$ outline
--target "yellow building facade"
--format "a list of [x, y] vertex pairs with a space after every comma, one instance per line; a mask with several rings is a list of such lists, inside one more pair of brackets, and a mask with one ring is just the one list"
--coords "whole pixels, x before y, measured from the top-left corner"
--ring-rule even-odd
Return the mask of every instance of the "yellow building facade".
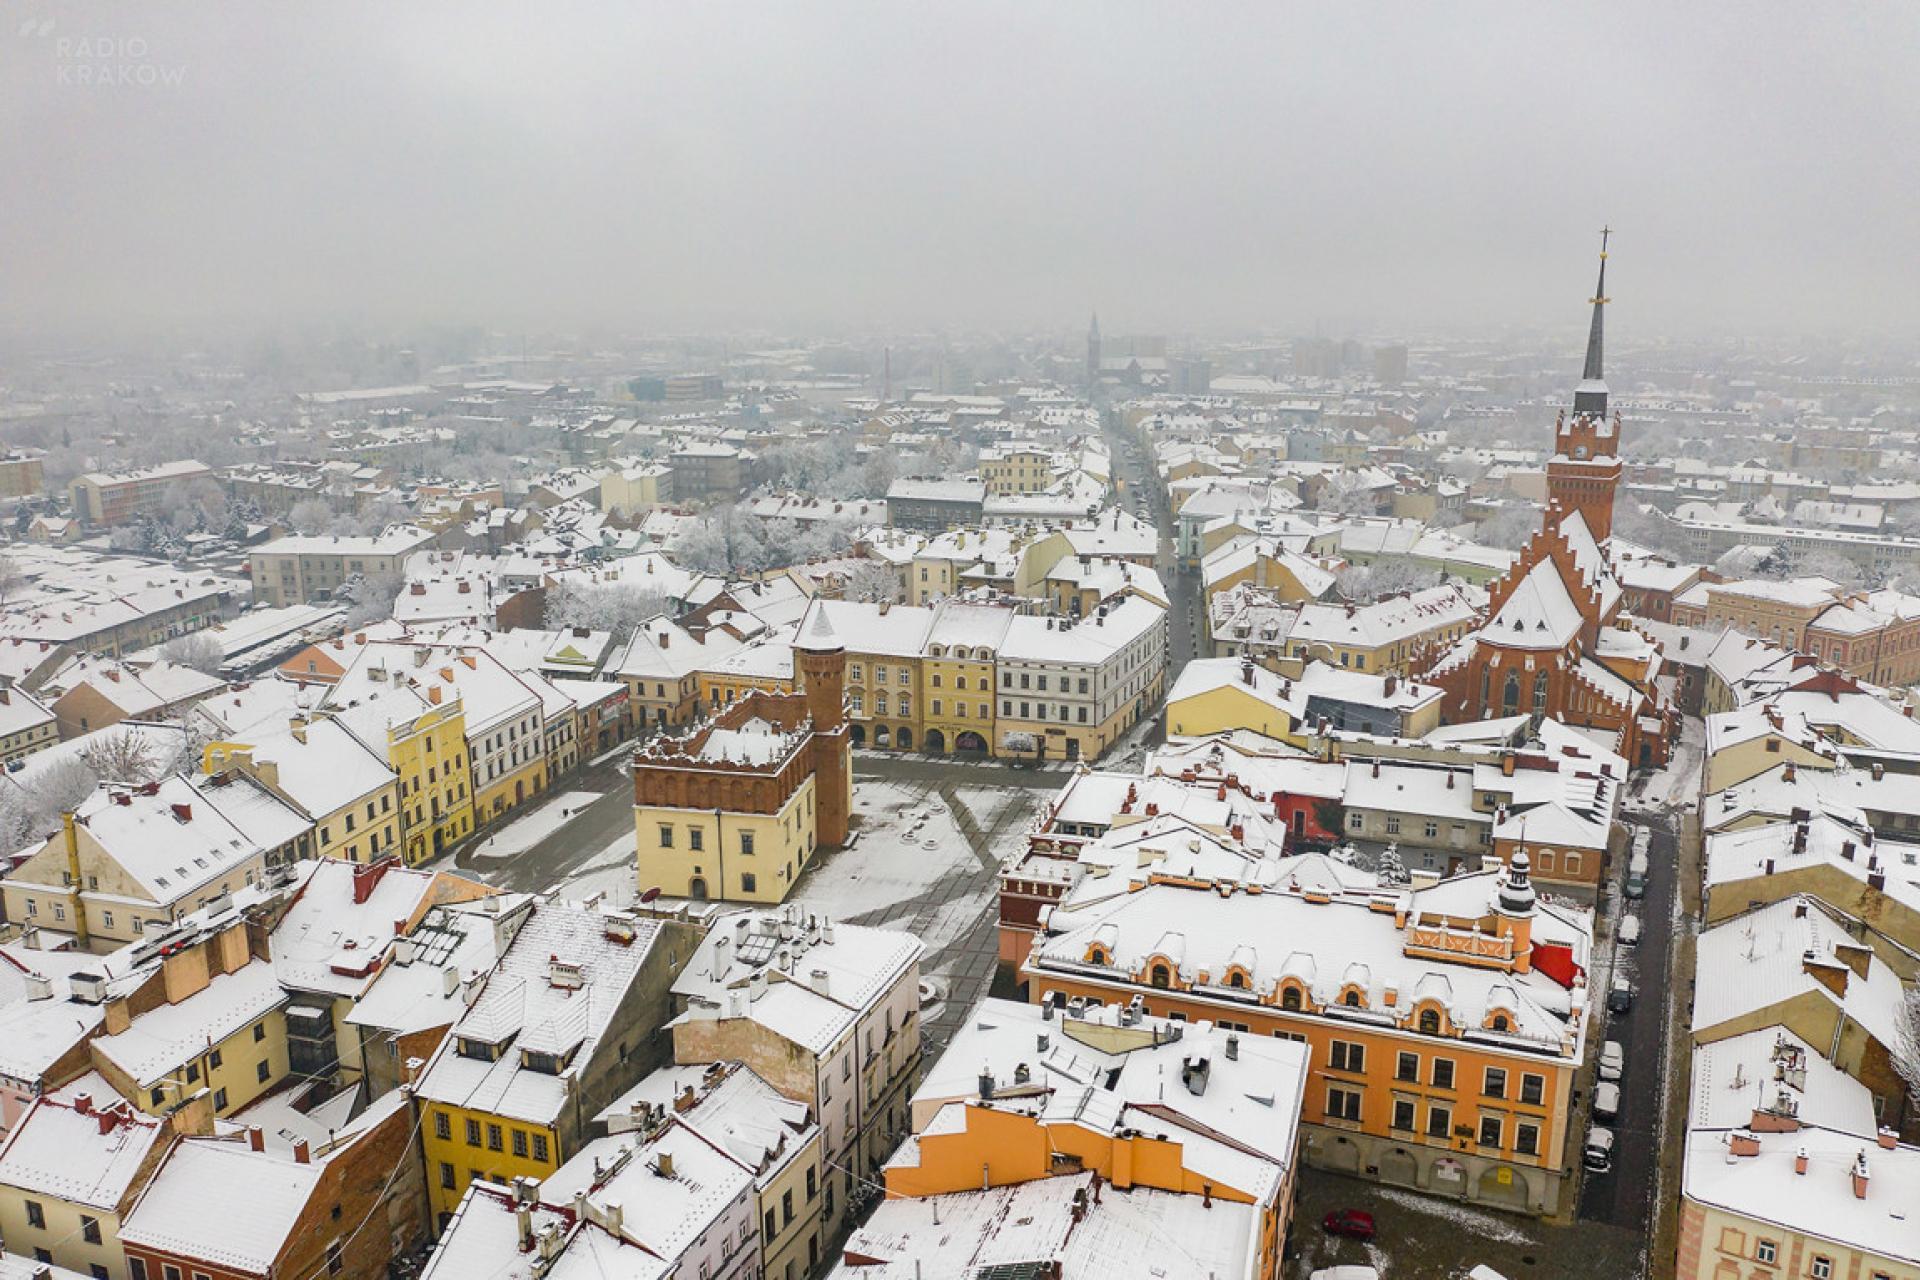
[[431, 860], [474, 831], [474, 798], [471, 791], [464, 711], [458, 697], [428, 706], [417, 716], [388, 728], [387, 762], [398, 773], [405, 828], [405, 862], [411, 867]]
[[775, 812], [765, 814], [642, 804], [635, 807], [638, 880], [643, 889], [658, 887], [665, 896], [702, 900], [712, 898], [746, 902], [777, 903], [783, 900], [815, 853], [815, 781], [809, 775]]
[[422, 1140], [428, 1174], [429, 1201], [436, 1222], [453, 1213], [471, 1181], [479, 1179], [510, 1186], [514, 1177], [524, 1176], [545, 1181], [561, 1164], [561, 1143], [553, 1127], [507, 1118], [494, 1113], [436, 1102], [422, 1105]]

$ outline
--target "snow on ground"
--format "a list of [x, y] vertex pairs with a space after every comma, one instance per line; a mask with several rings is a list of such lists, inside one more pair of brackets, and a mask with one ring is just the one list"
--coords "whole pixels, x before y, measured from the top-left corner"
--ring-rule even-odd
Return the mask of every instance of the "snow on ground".
[[1683, 717], [1681, 736], [1666, 767], [1649, 775], [1637, 794], [1629, 796], [1628, 808], [1655, 809], [1677, 806], [1683, 807], [1697, 802], [1701, 772], [1704, 761], [1704, 723], [1699, 717]]
[[860, 916], [930, 892], [946, 874], [975, 865], [970, 846], [951, 812], [937, 795], [910, 784], [864, 779], [857, 782], [854, 810], [862, 819], [853, 847], [822, 854], [813, 864], [790, 899], [827, 910], [837, 918]]
[[605, 846], [591, 859], [572, 872], [558, 890], [560, 896], [571, 901], [585, 901], [598, 898], [600, 905], [608, 909], [616, 909], [631, 905], [638, 896], [635, 834], [631, 831], [624, 831]]
[[572, 791], [551, 798], [535, 811], [509, 824], [472, 850], [474, 856], [485, 858], [505, 858], [519, 854], [561, 828], [588, 804], [600, 798], [600, 792]]
[[1509, 1219], [1494, 1213], [1473, 1208], [1454, 1201], [1396, 1188], [1383, 1187], [1377, 1192], [1380, 1197], [1402, 1208], [1413, 1210], [1444, 1221], [1463, 1235], [1510, 1244], [1525, 1245], [1532, 1243], [1532, 1238], [1518, 1230]]

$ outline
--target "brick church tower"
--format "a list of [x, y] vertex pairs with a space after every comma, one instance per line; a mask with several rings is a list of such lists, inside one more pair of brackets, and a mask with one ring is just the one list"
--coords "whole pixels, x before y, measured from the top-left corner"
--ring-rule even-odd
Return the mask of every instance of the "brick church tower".
[[1550, 507], [1557, 505], [1564, 512], [1580, 511], [1595, 541], [1603, 544], [1610, 535], [1614, 501], [1623, 470], [1618, 451], [1621, 424], [1617, 415], [1608, 419], [1609, 390], [1603, 378], [1603, 328], [1607, 231], [1603, 231], [1603, 243], [1589, 339], [1581, 381], [1575, 391], [1572, 417], [1561, 416], [1555, 423], [1555, 453], [1547, 466], [1547, 493]]
[[815, 602], [810, 619], [804, 620], [793, 646], [795, 662], [814, 729], [812, 742], [816, 803], [816, 840], [822, 847], [840, 847], [846, 843], [852, 802], [851, 746], [844, 702], [847, 661], [845, 648], [831, 626], [823, 603]]

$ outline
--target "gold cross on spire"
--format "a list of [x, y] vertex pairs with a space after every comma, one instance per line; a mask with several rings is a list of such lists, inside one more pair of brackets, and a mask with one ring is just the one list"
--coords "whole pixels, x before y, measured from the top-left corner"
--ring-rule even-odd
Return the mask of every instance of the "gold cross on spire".
[[1608, 257], [1607, 248], [1611, 233], [1610, 225], [1605, 225], [1602, 230], [1602, 249], [1600, 253], [1601, 264], [1600, 273], [1600, 283], [1601, 287], [1597, 292], [1595, 297], [1589, 299], [1590, 305], [1602, 305], [1611, 300], [1604, 295], [1604, 274], [1605, 264]]

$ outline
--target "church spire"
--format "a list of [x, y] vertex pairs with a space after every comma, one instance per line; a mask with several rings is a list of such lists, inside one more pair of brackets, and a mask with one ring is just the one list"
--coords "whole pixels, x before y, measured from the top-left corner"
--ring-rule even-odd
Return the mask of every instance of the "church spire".
[[1576, 414], [1584, 413], [1603, 418], [1607, 412], [1609, 392], [1603, 375], [1603, 323], [1604, 307], [1608, 300], [1605, 293], [1605, 274], [1610, 227], [1602, 229], [1602, 245], [1596, 289], [1591, 301], [1593, 312], [1581, 381], [1575, 392], [1573, 408]]

